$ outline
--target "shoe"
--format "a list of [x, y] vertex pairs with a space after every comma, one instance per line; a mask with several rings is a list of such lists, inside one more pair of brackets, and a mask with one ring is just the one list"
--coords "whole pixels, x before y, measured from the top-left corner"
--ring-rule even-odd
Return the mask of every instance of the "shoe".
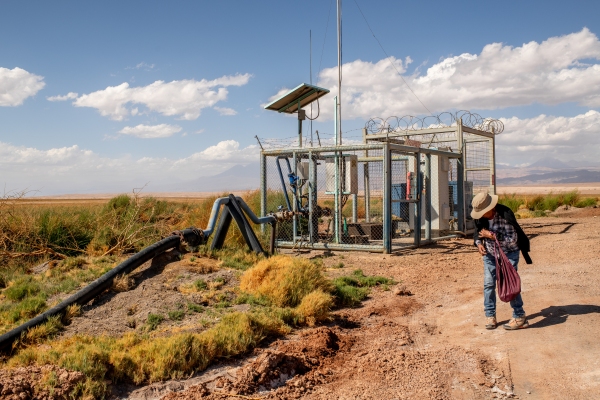
[[525, 329], [525, 328], [529, 327], [529, 324], [526, 318], [526, 316], [521, 316], [523, 317], [512, 318], [508, 323], [503, 325], [504, 329], [509, 330]]
[[497, 323], [496, 318], [495, 316], [491, 316], [486, 318], [486, 323], [485, 328], [489, 330], [494, 329], [497, 327]]

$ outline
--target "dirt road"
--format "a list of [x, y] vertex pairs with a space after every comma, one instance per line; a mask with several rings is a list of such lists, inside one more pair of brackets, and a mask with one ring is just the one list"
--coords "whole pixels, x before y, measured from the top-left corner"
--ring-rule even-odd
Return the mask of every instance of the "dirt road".
[[[514, 331], [484, 329], [482, 289], [483, 274], [481, 261], [469, 240], [454, 240], [398, 255], [379, 255], [355, 253], [336, 254], [324, 261], [329, 267], [344, 262], [345, 268], [328, 270], [331, 276], [347, 274], [349, 269], [360, 268], [367, 274], [391, 276], [402, 283], [390, 291], [377, 290], [361, 308], [338, 311], [335, 320], [327, 328], [335, 343], [324, 347], [328, 352], [312, 362], [301, 362], [314, 353], [315, 340], [311, 329], [254, 352], [254, 356], [216, 372], [202, 385], [168, 395], [167, 399], [184, 398], [228, 398], [222, 393], [251, 394], [257, 398], [360, 399], [477, 399], [481, 398], [580, 399], [597, 398], [600, 391], [600, 344], [597, 337], [600, 326], [600, 209], [588, 209], [565, 214], [559, 218], [543, 218], [520, 220], [531, 240], [533, 265], [520, 264], [525, 306], [531, 325], [529, 329]], [[163, 384], [130, 393], [133, 398], [152, 398], [168, 389]], [[289, 378], [290, 371], [281, 366], [293, 360], [303, 365], [304, 374]], [[512, 315], [508, 304], [498, 302], [498, 322], [506, 322]], [[259, 371], [267, 369], [270, 374], [248, 375], [248, 371]], [[414, 295], [397, 294], [402, 286]], [[249, 389], [248, 382], [263, 382]]]

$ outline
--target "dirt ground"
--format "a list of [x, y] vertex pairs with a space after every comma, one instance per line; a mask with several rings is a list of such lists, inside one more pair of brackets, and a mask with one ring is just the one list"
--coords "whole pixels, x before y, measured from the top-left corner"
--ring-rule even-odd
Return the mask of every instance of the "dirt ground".
[[[551, 217], [519, 220], [532, 242], [532, 265], [520, 264], [524, 303], [531, 328], [517, 331], [485, 330], [482, 293], [483, 273], [481, 260], [470, 239], [450, 240], [399, 254], [336, 253], [324, 259], [330, 277], [345, 275], [360, 267], [366, 274], [390, 277], [400, 282], [389, 290], [375, 289], [361, 307], [336, 311], [331, 322], [324, 326], [300, 330], [285, 338], [264, 345], [245, 357], [225, 361], [187, 380], [162, 382], [140, 387], [123, 385], [115, 388], [114, 398], [147, 399], [334, 399], [478, 399], [501, 398], [552, 399], [591, 399], [600, 393], [600, 345], [597, 332], [600, 328], [600, 209], [568, 210]], [[236, 272], [223, 270], [211, 272], [211, 265], [186, 264], [183, 259], [158, 269], [147, 266], [137, 273], [135, 288], [127, 292], [105, 296], [68, 329], [66, 334], [85, 333], [119, 335], [131, 328], [124, 323], [134, 317], [140, 324], [149, 312], [165, 312], [193, 299], [175, 290], [180, 283], [203, 275], [209, 281], [223, 277], [229, 286], [237, 282]], [[511, 316], [510, 305], [498, 301], [498, 320], [504, 324]], [[193, 317], [173, 324], [184, 330], [195, 325]], [[138, 309], [131, 311], [124, 306], [137, 298]], [[300, 257], [320, 257], [322, 252], [294, 254]], [[331, 268], [342, 262], [344, 268]]]
[[[346, 274], [351, 269], [361, 267], [365, 273], [390, 276], [399, 281], [413, 296], [395, 295], [400, 290], [376, 291], [360, 308], [337, 311], [335, 320], [328, 327], [308, 330], [259, 350], [250, 359], [212, 371], [210, 377], [186, 390], [165, 395], [164, 399], [206, 398], [225, 399], [224, 393], [236, 394], [236, 398], [377, 399], [477, 399], [500, 398], [555, 399], [595, 399], [600, 391], [600, 343], [597, 332], [600, 328], [600, 278], [597, 272], [600, 266], [600, 208], [564, 212], [557, 217], [520, 220], [532, 243], [532, 265], [520, 264], [524, 301], [531, 328], [517, 331], [485, 330], [482, 293], [483, 274], [481, 261], [469, 240], [453, 240], [397, 255], [380, 255], [357, 253], [339, 253], [325, 260], [326, 265], [345, 264], [343, 269], [330, 269], [330, 275]], [[328, 329], [342, 345], [321, 347], [329, 352], [297, 368], [295, 377], [291, 377], [284, 356], [298, 360], [315, 352], [311, 345], [318, 342], [313, 337], [319, 329]], [[151, 398], [166, 393], [156, 384], [153, 393], [146, 388], [130, 393], [132, 398]], [[512, 316], [509, 305], [498, 301], [498, 321], [503, 324]], [[260, 375], [266, 363], [268, 371], [279, 370], [279, 374]]]

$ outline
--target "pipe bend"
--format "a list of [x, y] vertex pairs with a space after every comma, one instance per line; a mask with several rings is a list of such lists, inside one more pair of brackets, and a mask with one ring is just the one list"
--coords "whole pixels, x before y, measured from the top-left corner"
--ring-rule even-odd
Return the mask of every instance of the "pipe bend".
[[259, 217], [254, 214], [254, 213], [241, 197], [236, 196], [236, 199], [248, 217], [256, 224], [263, 224], [275, 222], [277, 220], [272, 216], [268, 215], [270, 216]]

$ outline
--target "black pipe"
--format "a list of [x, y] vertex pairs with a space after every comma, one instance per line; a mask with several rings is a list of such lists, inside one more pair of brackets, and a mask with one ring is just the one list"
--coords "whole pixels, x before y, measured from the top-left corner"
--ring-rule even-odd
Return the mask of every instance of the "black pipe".
[[287, 190], [287, 188], [279, 160], [281, 159], [285, 159], [287, 163], [289, 172], [291, 173], [291, 166], [288, 158], [284, 156], [279, 156], [276, 158], [276, 162], [279, 174], [280, 180], [284, 194], [286, 203], [287, 206], [289, 211], [292, 211], [292, 207], [289, 198]]
[[271, 227], [270, 246], [270, 254], [273, 255], [275, 254], [276, 234], [276, 228], [277, 224], [276, 220], [270, 223]]
[[202, 244], [205, 240], [203, 231], [193, 228], [189, 228], [182, 231], [175, 232], [170, 236], [145, 248], [120, 264], [84, 288], [69, 297], [56, 306], [37, 316], [16, 328], [0, 336], [0, 351], [6, 352], [10, 351], [14, 342], [19, 339], [24, 332], [31, 328], [47, 321], [49, 317], [64, 313], [69, 306], [75, 304], [84, 305], [97, 296], [112, 286], [114, 278], [122, 274], [127, 274], [147, 261], [170, 249], [174, 248], [180, 245], [182, 239], [192, 246], [196, 246]]

